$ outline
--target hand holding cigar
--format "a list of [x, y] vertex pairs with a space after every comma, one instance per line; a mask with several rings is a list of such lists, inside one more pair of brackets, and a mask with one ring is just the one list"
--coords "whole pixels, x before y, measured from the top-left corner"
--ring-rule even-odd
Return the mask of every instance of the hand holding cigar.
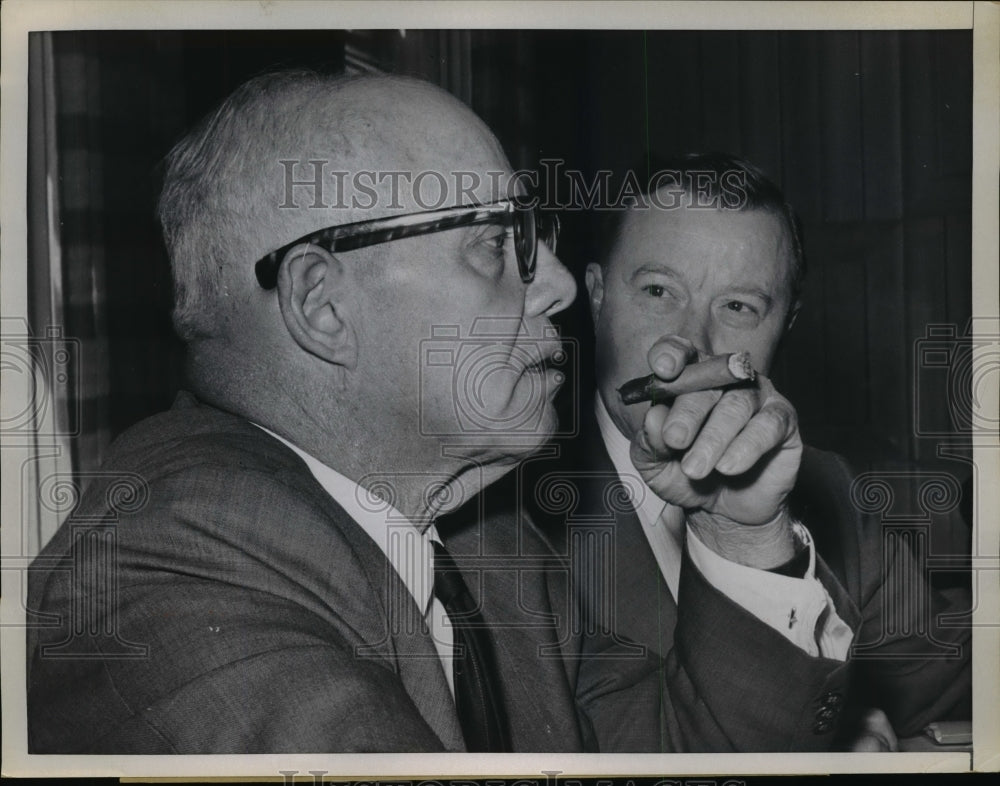
[[[688, 528], [707, 546], [725, 559], [765, 570], [790, 559], [794, 554], [787, 500], [799, 470], [802, 448], [796, 411], [764, 374], [756, 375], [748, 352], [721, 355], [694, 362], [696, 348], [682, 336], [664, 336], [647, 352], [647, 361], [657, 374], [630, 381], [619, 389], [619, 413], [634, 419], [641, 413], [627, 404], [651, 400], [632, 439], [629, 458], [650, 490], [663, 500], [684, 510]], [[758, 538], [757, 531], [769, 533]]]
[[622, 401], [626, 405], [649, 401], [656, 402], [697, 391], [723, 387], [742, 382], [754, 381], [756, 375], [748, 351], [714, 356], [693, 364], [687, 365], [679, 376], [667, 382], [654, 375], [650, 375], [628, 381], [617, 390]]

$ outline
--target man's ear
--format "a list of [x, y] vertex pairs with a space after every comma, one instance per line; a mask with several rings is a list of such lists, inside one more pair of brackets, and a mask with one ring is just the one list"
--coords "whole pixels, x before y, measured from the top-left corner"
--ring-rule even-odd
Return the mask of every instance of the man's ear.
[[342, 264], [336, 256], [314, 245], [303, 244], [290, 249], [279, 268], [277, 288], [281, 313], [289, 333], [302, 348], [323, 360], [352, 369], [357, 362], [357, 341], [354, 327], [345, 313], [346, 283]]
[[596, 328], [599, 318], [603, 301], [604, 293], [603, 270], [599, 264], [595, 263], [588, 263], [585, 273], [585, 284], [588, 291], [590, 311], [594, 327]]
[[786, 333], [791, 330], [796, 320], [800, 310], [801, 305], [801, 301], [796, 300], [791, 307], [786, 317], [785, 330]]

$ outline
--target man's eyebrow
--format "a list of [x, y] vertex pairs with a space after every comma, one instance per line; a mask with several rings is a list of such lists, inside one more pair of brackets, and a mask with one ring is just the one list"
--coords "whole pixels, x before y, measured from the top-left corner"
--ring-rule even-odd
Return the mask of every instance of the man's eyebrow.
[[738, 286], [731, 289], [725, 290], [727, 295], [742, 295], [755, 297], [761, 299], [769, 308], [773, 303], [773, 297], [766, 291], [757, 287], [746, 287]]
[[657, 273], [675, 279], [681, 279], [680, 274], [668, 265], [660, 262], [649, 262], [640, 266], [633, 271], [629, 277], [629, 281], [633, 282], [641, 275], [649, 273]]
[[468, 230], [473, 233], [480, 233], [492, 228], [506, 228], [507, 222], [503, 214], [498, 214], [488, 217], [479, 223], [465, 227]]
[[491, 233], [498, 229], [505, 230], [506, 226], [504, 218], [502, 214], [489, 217], [481, 223], [455, 228], [462, 230], [463, 243], [473, 243], [483, 239], [487, 233]]

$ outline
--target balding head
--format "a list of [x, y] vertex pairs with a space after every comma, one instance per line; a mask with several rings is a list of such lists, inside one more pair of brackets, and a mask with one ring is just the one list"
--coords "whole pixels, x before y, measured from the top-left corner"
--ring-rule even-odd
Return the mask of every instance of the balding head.
[[[317, 228], [417, 210], [438, 197], [438, 178], [422, 178], [419, 194], [412, 193], [412, 183], [390, 173], [447, 173], [456, 170], [481, 172], [507, 164], [495, 137], [476, 115], [446, 92], [421, 81], [389, 76], [330, 76], [307, 72], [280, 72], [261, 76], [243, 84], [170, 153], [158, 211], [171, 261], [175, 286], [174, 321], [178, 334], [187, 341], [221, 335], [233, 310], [242, 308], [254, 289], [253, 262], [265, 254]], [[473, 197], [484, 202], [497, 198], [497, 183], [482, 182]], [[442, 205], [461, 203], [461, 195], [449, 186]]]
[[[525, 282], [526, 237], [534, 237], [534, 214], [516, 214], [507, 197], [516, 187], [514, 173], [493, 134], [469, 109], [439, 89], [423, 82], [393, 77], [344, 78], [285, 73], [260, 77], [245, 85], [172, 153], [160, 210], [177, 284], [175, 323], [190, 345], [188, 382], [201, 399], [269, 428], [358, 483], [375, 467], [382, 471], [440, 470], [450, 489], [460, 476], [474, 477], [473, 488], [505, 471], [557, 425], [552, 399], [563, 377], [547, 365], [558, 352], [549, 317], [573, 300], [574, 281], [549, 248], [536, 243], [534, 278]], [[402, 216], [471, 205], [465, 224], [428, 218], [420, 233], [398, 233], [399, 222], [367, 244], [326, 242], [318, 231], [361, 221]], [[414, 520], [444, 503], [437, 492], [428, 497], [419, 475], [399, 483], [399, 509]], [[425, 340], [443, 337], [447, 346], [428, 357], [453, 357], [455, 364], [425, 361]], [[490, 337], [485, 347], [479, 337], [484, 319]]]

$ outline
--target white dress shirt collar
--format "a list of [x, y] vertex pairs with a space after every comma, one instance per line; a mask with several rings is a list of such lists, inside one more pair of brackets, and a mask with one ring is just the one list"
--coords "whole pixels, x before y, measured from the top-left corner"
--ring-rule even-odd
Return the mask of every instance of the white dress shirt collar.
[[380, 548], [396, 571], [423, 614], [427, 616], [433, 593], [433, 541], [441, 542], [433, 523], [422, 532], [393, 506], [323, 463], [305, 451], [267, 428], [254, 424], [295, 452], [306, 464], [312, 475], [334, 501], [338, 503]]
[[599, 394], [595, 398], [595, 414], [604, 445], [619, 477], [629, 481], [630, 488], [639, 492], [633, 494], [633, 505], [662, 575], [675, 599], [677, 597], [685, 531], [685, 519], [683, 510], [675, 506], [669, 506], [643, 481], [632, 463], [630, 455], [630, 442], [613, 422]]

